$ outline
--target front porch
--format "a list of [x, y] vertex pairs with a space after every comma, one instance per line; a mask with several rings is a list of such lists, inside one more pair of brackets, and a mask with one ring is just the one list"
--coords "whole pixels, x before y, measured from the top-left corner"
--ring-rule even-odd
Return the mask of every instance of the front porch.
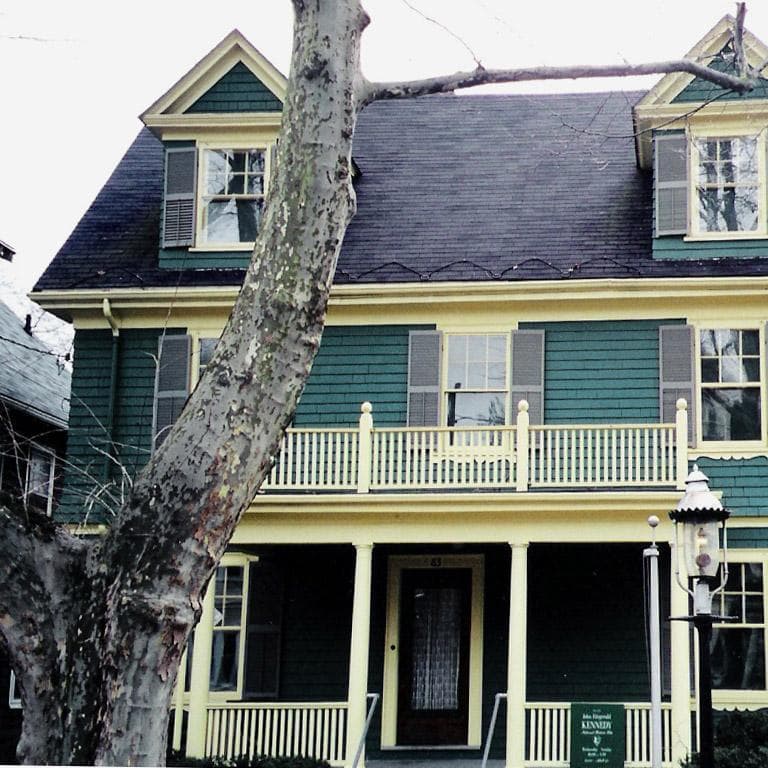
[[[205, 742], [204, 756], [234, 758], [240, 755], [305, 756], [325, 760], [334, 766], [348, 765], [347, 742], [347, 702], [284, 702], [278, 703], [235, 702], [224, 704], [208, 704], [206, 711]], [[570, 702], [525, 702], [526, 722], [523, 765], [527, 768], [568, 768], [570, 761]], [[625, 768], [647, 768], [651, 766], [650, 721], [650, 704], [623, 703], [626, 718], [625, 737]], [[662, 711], [663, 745], [663, 763], [672, 767], [671, 706], [664, 703]], [[399, 760], [378, 758], [366, 760], [371, 768], [389, 766], [436, 765], [434, 760]], [[472, 758], [459, 758], [450, 762], [454, 768], [463, 763], [481, 768], [482, 756]], [[504, 760], [497, 757], [488, 761], [488, 765], [504, 765]], [[174, 710], [174, 718], [185, 717], [183, 710]], [[182, 745], [179, 738], [173, 745], [175, 749], [181, 749]]]
[[[173, 745], [192, 755], [230, 757], [240, 755], [310, 756], [350, 767], [363, 739], [363, 760], [374, 768], [395, 765], [480, 765], [487, 745], [491, 766], [505, 765], [509, 768], [566, 768], [570, 759], [571, 702], [621, 703], [625, 712], [625, 767], [650, 766], [650, 723], [642, 628], [642, 592], [639, 575], [640, 544], [387, 544], [246, 547], [227, 556], [226, 564], [251, 563], [243, 594], [250, 611], [265, 610], [262, 601], [252, 599], [247, 586], [266, 583], [271, 593], [283, 590], [285, 601], [279, 656], [269, 656], [279, 668], [273, 694], [249, 694], [254, 667], [244, 649], [239, 658], [240, 669], [227, 678], [226, 649], [216, 651], [211, 635], [230, 631], [226, 625], [213, 623], [223, 595], [237, 595], [229, 585], [207, 596], [187, 680], [180, 678], [173, 716]], [[414, 638], [405, 627], [425, 592], [449, 591], [466, 584], [466, 648], [455, 662], [456, 704], [435, 704], [435, 697], [413, 705], [414, 653]], [[667, 654], [663, 720], [665, 765], [673, 766], [690, 746], [691, 697], [688, 687], [687, 629], [673, 626], [678, 641], [671, 665]], [[457, 729], [415, 734], [402, 724], [404, 711], [445, 706], [465, 709]], [[252, 654], [254, 646], [248, 629], [263, 620], [251, 614], [243, 620], [240, 642]], [[259, 569], [278, 562], [285, 579], [282, 586]], [[459, 612], [441, 632], [443, 649], [461, 622]], [[370, 693], [380, 696], [370, 729], [366, 729]], [[454, 675], [431, 672], [430, 685], [442, 687]], [[269, 670], [259, 669], [257, 676], [262, 689], [270, 688]], [[666, 611], [671, 597], [669, 578], [664, 579]], [[223, 679], [231, 679], [237, 690], [220, 690]], [[495, 703], [500, 704], [494, 729], [491, 725]], [[443, 610], [436, 602], [431, 621]], [[432, 728], [428, 717], [417, 728]]]

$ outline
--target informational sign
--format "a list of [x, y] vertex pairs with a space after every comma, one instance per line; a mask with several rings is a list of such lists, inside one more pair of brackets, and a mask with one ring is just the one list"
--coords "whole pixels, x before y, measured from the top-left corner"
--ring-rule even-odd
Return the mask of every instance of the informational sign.
[[623, 768], [625, 753], [625, 711], [623, 705], [586, 703], [571, 703], [571, 768]]

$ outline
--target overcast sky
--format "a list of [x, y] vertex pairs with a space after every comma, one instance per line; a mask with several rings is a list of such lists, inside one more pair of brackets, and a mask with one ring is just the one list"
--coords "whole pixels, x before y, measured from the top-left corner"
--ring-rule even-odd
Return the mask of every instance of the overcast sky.
[[[292, 17], [290, 0], [230, 0], [214, 3], [191, 0], [132, 0], [128, 4], [91, 0], [0, 0], [0, 212], [0, 238], [18, 250], [12, 273], [20, 289], [29, 290], [87, 208], [141, 127], [137, 116], [236, 26], [281, 71], [288, 72]], [[735, 3], [712, 0], [645, 0], [641, 4], [624, 0], [536, 0], [364, 0], [373, 22], [363, 37], [364, 73], [371, 79], [413, 78], [475, 66], [463, 44], [424, 17], [433, 17], [461, 36], [487, 67], [549, 64], [639, 62], [679, 57], [688, 51], [725, 13], [735, 13]], [[646, 80], [547, 84], [546, 90], [596, 90], [651, 87], [656, 78]], [[761, 39], [768, 41], [768, 4], [764, 0], [749, 7], [746, 26]], [[513, 87], [520, 93], [536, 89], [531, 83]]]

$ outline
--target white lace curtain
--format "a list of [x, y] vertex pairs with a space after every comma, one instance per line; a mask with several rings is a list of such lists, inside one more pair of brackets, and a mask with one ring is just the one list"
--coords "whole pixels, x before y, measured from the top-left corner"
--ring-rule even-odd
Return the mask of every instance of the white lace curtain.
[[458, 686], [461, 645], [461, 599], [460, 590], [456, 588], [417, 588], [414, 594], [413, 637], [413, 674], [411, 686], [411, 709], [416, 710], [454, 710], [458, 708]]

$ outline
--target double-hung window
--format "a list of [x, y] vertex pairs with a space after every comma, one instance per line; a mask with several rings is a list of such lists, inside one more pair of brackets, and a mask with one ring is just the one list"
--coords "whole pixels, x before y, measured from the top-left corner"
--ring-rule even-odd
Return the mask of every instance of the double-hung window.
[[694, 143], [696, 162], [695, 196], [696, 210], [693, 224], [698, 233], [738, 232], [756, 232], [761, 228], [761, 190], [759, 181], [758, 136], [742, 136], [744, 137], [706, 138], [697, 139]]
[[714, 689], [753, 690], [762, 690], [766, 689], [764, 582], [764, 565], [759, 562], [729, 563], [729, 575], [724, 590], [716, 596], [713, 608], [714, 614], [729, 617], [730, 622], [714, 625], [712, 641], [712, 680]]
[[210, 691], [236, 691], [240, 689], [242, 636], [244, 626], [246, 585], [244, 565], [226, 565], [218, 567], [215, 578], [214, 607], [210, 681]]
[[203, 247], [212, 245], [231, 246], [241, 244], [252, 244], [255, 240], [259, 229], [264, 204], [266, 151], [260, 148], [206, 148], [202, 150], [197, 245]]
[[506, 424], [506, 416], [508, 387], [507, 380], [507, 350], [510, 342], [507, 334], [452, 334], [447, 336], [446, 408], [447, 426], [492, 426]]
[[760, 441], [762, 434], [762, 422], [761, 407], [762, 395], [760, 341], [759, 329], [721, 329], [701, 329], [700, 334], [700, 363], [702, 440], [707, 441]]

